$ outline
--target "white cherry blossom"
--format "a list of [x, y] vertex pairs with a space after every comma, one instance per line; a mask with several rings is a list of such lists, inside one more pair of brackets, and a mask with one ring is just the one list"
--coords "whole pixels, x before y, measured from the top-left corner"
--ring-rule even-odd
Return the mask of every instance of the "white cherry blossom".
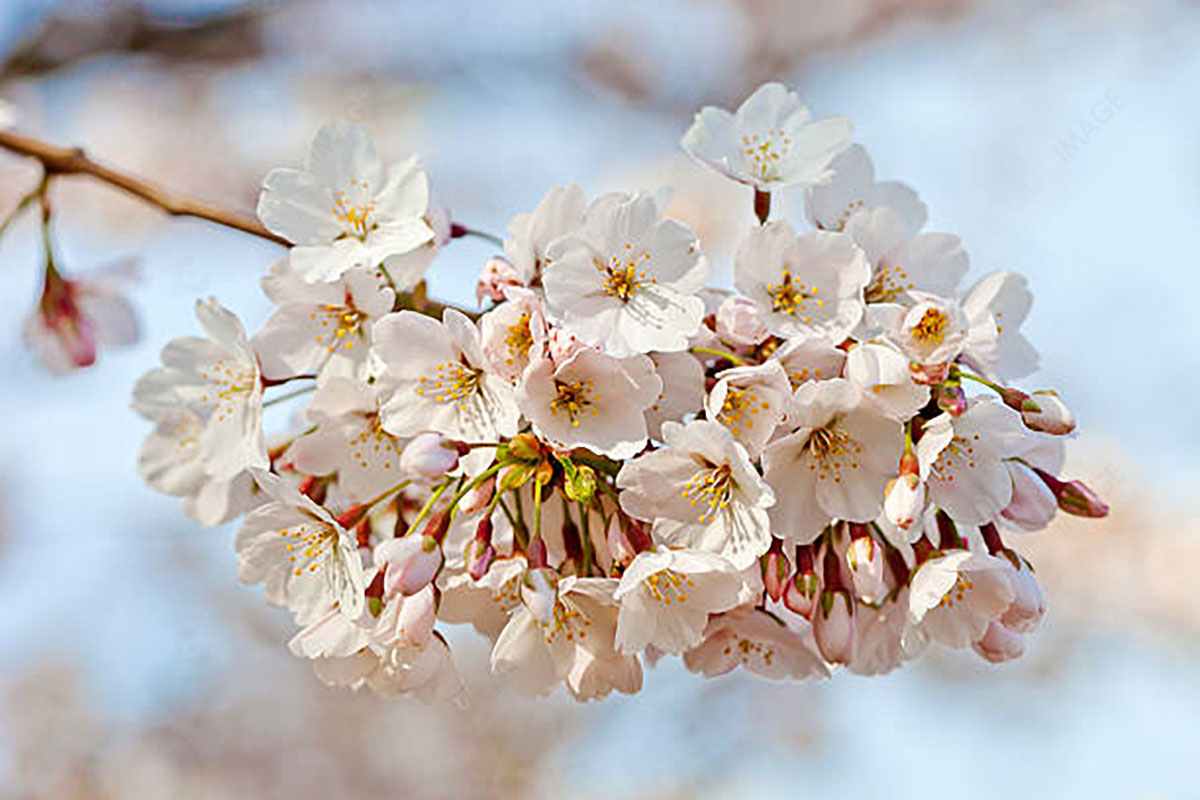
[[519, 406], [541, 439], [560, 448], [586, 447], [594, 452], [616, 459], [629, 458], [644, 448], [647, 440], [645, 413], [658, 397], [662, 389], [662, 382], [654, 372], [652, 364], [645, 356], [636, 357], [646, 363], [639, 369], [625, 369], [620, 361], [591, 348], [583, 348], [558, 366], [548, 358], [535, 359], [526, 369], [517, 393]]
[[980, 525], [992, 521], [1012, 501], [1013, 483], [1003, 460], [1019, 454], [1028, 447], [1028, 436], [1017, 413], [997, 402], [975, 398], [969, 403], [967, 411], [957, 417], [943, 414], [926, 423], [916, 449], [922, 478], [926, 482], [929, 501], [944, 510], [957, 522], [967, 525]]
[[371, 329], [376, 321], [393, 310], [395, 295], [378, 270], [359, 268], [351, 269], [334, 281], [323, 283], [308, 283], [295, 274], [284, 260], [277, 263], [263, 282], [263, 290], [278, 308], [253, 338], [252, 343], [266, 378], [277, 380], [318, 373], [322, 379], [331, 376], [364, 377], [371, 343]]
[[520, 283], [527, 286], [539, 284], [546, 264], [549, 245], [559, 238], [576, 233], [583, 227], [587, 202], [583, 191], [576, 183], [552, 187], [533, 211], [515, 215], [509, 223], [508, 228], [509, 237], [504, 241], [504, 250], [509, 262], [514, 268]]
[[759, 365], [735, 367], [722, 372], [705, 402], [706, 417], [728, 428], [735, 438], [745, 447], [752, 458], [757, 457], [785, 417], [792, 392], [788, 377], [780, 361], [769, 360]]
[[753, 673], [772, 680], [828, 677], [829, 671], [804, 635], [790, 628], [772, 614], [749, 606], [744, 606], [711, 618], [702, 643], [684, 654], [684, 663], [690, 671], [709, 677], [725, 674], [740, 666]]
[[886, 482], [896, 475], [904, 438], [900, 424], [866, 402], [859, 391], [843, 378], [806, 384], [797, 392], [795, 430], [769, 444], [763, 454], [764, 476], [778, 498], [770, 513], [774, 535], [803, 544], [812, 543], [832, 519], [856, 522], [871, 522], [881, 514]]
[[665, 447], [626, 462], [616, 479], [623, 511], [637, 518], [655, 522], [654, 536], [665, 544], [709, 551], [723, 555], [738, 569], [746, 568], [768, 549], [771, 539], [767, 510], [775, 501], [774, 494], [754, 469], [745, 450], [725, 427], [713, 421], [694, 421], [684, 425], [672, 422], [664, 423], [662, 433]]
[[838, 232], [845, 230], [848, 223], [857, 213], [887, 206], [902, 223], [905, 233], [910, 236], [915, 234], [924, 226], [927, 216], [927, 209], [913, 189], [905, 184], [893, 181], [877, 182], [870, 157], [861, 145], [854, 144], [837, 156], [831, 164], [832, 178], [828, 183], [806, 188], [806, 217], [815, 227]]
[[218, 482], [229, 482], [248, 469], [267, 467], [267, 457], [262, 428], [262, 386], [258, 364], [239, 319], [213, 299], [196, 303], [196, 314], [208, 338], [184, 337], [169, 342], [162, 352], [163, 367], [152, 370], [140, 379], [134, 390], [134, 409], [149, 419], [160, 420], [184, 409], [191, 412], [203, 425], [203, 430], [196, 433], [194, 456], [207, 476]]
[[376, 351], [384, 367], [378, 383], [387, 398], [381, 410], [383, 429], [403, 438], [427, 429], [470, 442], [482, 442], [516, 434], [519, 416], [512, 386], [501, 376], [489, 371], [482, 350], [478, 329], [464, 314], [449, 308], [440, 322], [416, 312], [402, 311], [384, 318], [375, 326]]
[[482, 316], [480, 320], [483, 353], [493, 371], [513, 383], [518, 382], [531, 360], [540, 356], [545, 351], [548, 332], [541, 300], [534, 292], [516, 288], [507, 288], [504, 293], [506, 300]]
[[811, 113], [795, 93], [778, 83], [767, 83], [754, 92], [734, 113], [708, 105], [700, 111], [682, 141], [683, 148], [695, 158], [732, 179], [766, 191], [793, 185], [813, 185], [827, 182], [832, 174], [830, 168], [832, 160], [850, 145], [852, 130], [850, 122], [844, 117], [836, 116], [814, 120]]
[[617, 358], [654, 351], [674, 352], [688, 347], [688, 338], [698, 331], [704, 312], [704, 302], [696, 296], [706, 281], [708, 269], [693, 232], [678, 222], [662, 219], [656, 199], [644, 192], [632, 195], [612, 194], [600, 198], [589, 207], [579, 233], [556, 240], [549, 250], [550, 262], [543, 277], [548, 311], [569, 333]]
[[1010, 272], [997, 272], [985, 276], [968, 291], [962, 302], [962, 308], [969, 322], [970, 334], [964, 348], [964, 359], [986, 376], [999, 380], [1011, 380], [1027, 376], [1038, 368], [1039, 359], [1036, 351], [1019, 329], [1029, 312], [1033, 299], [1024, 277]]
[[856, 213], [844, 230], [865, 253], [872, 270], [872, 277], [865, 291], [867, 303], [883, 303], [906, 302], [912, 290], [952, 297], [970, 266], [959, 237], [941, 233], [912, 233], [900, 214], [889, 206]]
[[615, 642], [622, 653], [635, 653], [651, 645], [666, 653], [678, 654], [699, 644], [710, 614], [727, 611], [738, 604], [743, 581], [731, 564], [720, 556], [708, 552], [661, 547], [638, 554], [624, 572], [613, 597], [621, 603]]
[[957, 550], [931, 559], [920, 566], [913, 577], [909, 597], [909, 626], [920, 630], [920, 635], [949, 647], [966, 648], [983, 637], [992, 621], [998, 620], [1011, 604], [1015, 596], [1008, 563], [990, 555], [962, 550]]
[[355, 540], [327, 511], [277, 476], [257, 469], [255, 479], [270, 501], [248, 514], [237, 534], [238, 578], [249, 584], [265, 582], [267, 599], [292, 611], [299, 625], [307, 625], [336, 605], [348, 619], [356, 619], [364, 610], [364, 575]]
[[665, 422], [682, 420], [701, 410], [706, 396], [704, 370], [700, 361], [689, 352], [663, 353], [656, 352], [648, 354], [662, 383], [662, 391], [645, 414], [650, 438], [662, 439], [662, 427]]
[[749, 232], [739, 246], [735, 259], [734, 282], [737, 289], [763, 309], [768, 330], [782, 337], [818, 337], [838, 344], [858, 326], [864, 311], [863, 291], [870, 279], [870, 269], [863, 251], [845, 234], [817, 231], [797, 235], [787, 221], [775, 220]]
[[307, 281], [333, 281], [354, 267], [375, 268], [389, 257], [408, 253], [430, 241], [435, 234], [425, 220], [429, 199], [427, 180], [414, 157], [385, 168], [366, 132], [357, 125], [344, 122], [323, 126], [312, 141], [305, 169], [277, 168], [266, 176], [257, 212], [265, 227], [295, 244], [290, 253], [291, 266]]

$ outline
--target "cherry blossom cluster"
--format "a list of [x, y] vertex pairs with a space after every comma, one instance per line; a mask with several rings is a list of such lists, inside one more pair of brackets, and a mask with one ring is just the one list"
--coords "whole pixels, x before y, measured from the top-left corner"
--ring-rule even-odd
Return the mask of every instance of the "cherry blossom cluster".
[[[243, 517], [236, 539], [239, 577], [291, 612], [299, 629], [288, 647], [330, 685], [451, 698], [461, 691], [444, 628], [467, 623], [492, 641], [491, 667], [536, 694], [562, 684], [579, 700], [641, 689], [643, 663], [678, 654], [692, 672], [714, 677], [740, 667], [772, 679], [826, 677], [840, 666], [862, 675], [889, 672], [935, 642], [1000, 662], [1020, 655], [1046, 604], [1031, 567], [1003, 538], [1045, 527], [1058, 511], [1101, 517], [1108, 509], [1085, 485], [1059, 477], [1073, 415], [1053, 391], [1024, 392], [1009, 384], [1035, 370], [1037, 355], [1019, 330], [1032, 301], [1023, 277], [999, 271], [963, 287], [969, 261], [957, 236], [925, 231], [926, 209], [909, 186], [876, 180], [871, 162], [843, 117], [816, 119], [786, 87], [768, 83], [733, 112], [705, 107], [682, 140], [692, 157], [752, 190], [757, 218], [735, 251], [733, 291], [708, 288], [709, 263], [692, 229], [664, 216], [664, 199], [647, 191], [589, 197], [575, 185], [553, 187], [534, 210], [513, 217], [501, 253], [484, 263], [476, 285], [481, 314], [446, 308], [426, 297], [422, 278], [443, 248], [471, 232], [431, 202], [426, 176], [414, 158], [386, 166], [361, 128], [335, 123], [317, 133], [304, 169], [278, 169], [267, 175], [257, 210], [262, 223], [294, 245], [261, 281], [276, 310], [253, 337], [214, 299], [196, 304], [204, 336], [176, 339], [134, 390], [134, 408], [155, 424], [141, 451], [140, 469], [151, 487], [181, 498], [188, 514], [208, 526]], [[307, 404], [278, 435], [264, 435], [264, 408], [303, 393]], [[803, 195], [807, 227], [771, 217], [771, 197], [790, 186]]]

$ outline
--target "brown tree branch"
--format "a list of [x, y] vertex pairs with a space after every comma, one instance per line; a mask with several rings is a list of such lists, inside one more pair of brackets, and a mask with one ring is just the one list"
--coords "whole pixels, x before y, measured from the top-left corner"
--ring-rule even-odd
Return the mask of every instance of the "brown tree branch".
[[268, 230], [254, 218], [219, 206], [170, 194], [161, 188], [132, 175], [106, 166], [90, 159], [81, 148], [70, 148], [57, 146], [7, 130], [0, 130], [0, 148], [37, 160], [42, 164], [47, 177], [58, 175], [85, 175], [131, 194], [172, 216], [188, 216], [201, 219], [250, 234], [289, 247], [288, 241]]

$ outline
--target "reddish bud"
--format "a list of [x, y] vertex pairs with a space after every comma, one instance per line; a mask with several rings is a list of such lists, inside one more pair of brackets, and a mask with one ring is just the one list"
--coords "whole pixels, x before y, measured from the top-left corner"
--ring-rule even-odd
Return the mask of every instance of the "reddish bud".
[[791, 573], [791, 565], [781, 550], [780, 541], [776, 539], [761, 560], [764, 584], [766, 592], [771, 599], [778, 602], [783, 596], [787, 588], [788, 580]]

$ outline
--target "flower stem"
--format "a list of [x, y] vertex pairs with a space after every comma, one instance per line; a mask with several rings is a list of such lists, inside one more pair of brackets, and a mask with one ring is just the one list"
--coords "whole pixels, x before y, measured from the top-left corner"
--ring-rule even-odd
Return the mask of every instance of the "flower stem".
[[470, 236], [485, 240], [498, 247], [503, 247], [503, 238], [490, 233], [475, 229], [459, 223], [452, 223], [450, 235], [452, 239]]
[[754, 211], [759, 223], [765, 225], [770, 215], [771, 197], [770, 193], [756, 188], [754, 196]]
[[699, 354], [708, 355], [725, 359], [738, 366], [744, 366], [747, 362], [740, 357], [727, 351], [715, 348], [699, 347], [692, 347], [691, 352]]
[[298, 388], [292, 391], [263, 402], [263, 407], [266, 408], [306, 394], [315, 391], [316, 387], [315, 384]]
[[419, 512], [417, 516], [409, 526], [409, 530], [416, 530], [418, 526], [430, 512], [437, 501], [448, 488], [453, 481], [447, 480], [435, 489], [429, 498]]

